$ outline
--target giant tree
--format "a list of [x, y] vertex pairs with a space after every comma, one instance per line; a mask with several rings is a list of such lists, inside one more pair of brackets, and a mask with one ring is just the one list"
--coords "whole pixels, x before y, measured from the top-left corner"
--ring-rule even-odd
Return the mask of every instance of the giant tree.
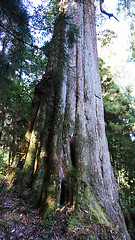
[[24, 183], [21, 179], [21, 184], [27, 184], [31, 190], [31, 194], [36, 191], [36, 195], [37, 203], [40, 208], [43, 215], [46, 216], [47, 212], [61, 206], [69, 204], [74, 206], [77, 210], [80, 206], [88, 211], [91, 215], [95, 214], [98, 215], [100, 222], [110, 224], [117, 227], [121, 239], [130, 239], [126, 229], [124, 219], [119, 204], [119, 198], [109, 156], [108, 146], [105, 134], [104, 114], [97, 53], [96, 38], [95, 9], [94, 0], [61, 0], [59, 3], [59, 9], [55, 24], [52, 40], [46, 47], [46, 53], [48, 57], [48, 67], [46, 72], [42, 79], [36, 86], [34, 98], [32, 104], [31, 114], [26, 133], [18, 149], [14, 162], [14, 166], [18, 165], [23, 167]]

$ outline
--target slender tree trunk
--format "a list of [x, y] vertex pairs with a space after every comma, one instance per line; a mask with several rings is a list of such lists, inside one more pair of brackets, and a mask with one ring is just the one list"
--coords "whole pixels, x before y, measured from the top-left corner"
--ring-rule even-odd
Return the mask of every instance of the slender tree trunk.
[[[26, 180], [31, 187], [37, 192], [38, 203], [41, 209], [42, 213], [46, 214], [46, 212], [53, 209], [66, 204], [73, 204], [76, 208], [80, 206], [84, 207], [93, 214], [96, 212], [102, 222], [109, 222], [115, 226], [123, 227], [123, 232], [120, 239], [130, 239], [127, 232], [124, 220], [119, 204], [119, 200], [114, 177], [110, 163], [109, 151], [105, 133], [104, 114], [97, 54], [96, 37], [95, 14], [94, 0], [75, 0], [64, 0], [60, 2], [60, 11], [65, 12], [65, 16], [72, 16], [72, 22], [78, 27], [80, 36], [72, 48], [69, 48], [65, 38], [64, 48], [69, 57], [67, 66], [60, 60], [61, 52], [60, 40], [55, 50], [57, 53], [57, 59], [53, 59], [53, 68], [51, 64], [48, 71], [36, 88], [35, 93], [35, 103], [32, 110], [34, 114], [30, 121], [20, 152], [24, 152], [25, 156], [25, 162], [23, 168], [26, 173]], [[68, 30], [68, 24], [64, 31], [58, 32], [58, 29], [65, 27], [63, 23], [57, 29], [52, 40], [52, 44], [56, 37], [64, 38]]]

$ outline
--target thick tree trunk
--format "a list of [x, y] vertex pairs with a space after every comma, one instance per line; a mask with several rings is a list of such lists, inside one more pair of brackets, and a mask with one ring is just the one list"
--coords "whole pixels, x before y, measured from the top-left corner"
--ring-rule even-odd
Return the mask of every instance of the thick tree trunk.
[[[120, 239], [130, 239], [128, 235], [121, 210], [119, 206], [119, 202], [114, 176], [111, 168], [107, 141], [105, 134], [104, 114], [98, 63], [96, 40], [95, 13], [94, 0], [64, 0], [60, 2], [60, 10], [65, 12], [66, 16], [72, 16], [72, 20], [78, 28], [80, 36], [72, 48], [68, 48], [64, 42], [65, 51], [69, 56], [68, 67], [60, 60], [59, 44], [56, 48], [58, 56], [53, 68], [49, 66], [51, 70], [47, 72], [40, 83], [36, 88], [33, 109], [34, 117], [31, 117], [30, 124], [23, 142], [19, 151], [25, 155], [25, 162], [23, 168], [26, 173], [26, 179], [28, 183], [37, 194], [38, 203], [43, 213], [66, 204], [71, 204], [76, 207], [80, 206], [84, 207], [93, 214], [98, 214], [100, 221], [105, 223], [110, 222], [110, 224], [118, 227], [120, 232], [121, 225], [124, 228], [123, 232]], [[67, 25], [64, 35], [69, 30]], [[21, 157], [16, 157], [20, 162]]]

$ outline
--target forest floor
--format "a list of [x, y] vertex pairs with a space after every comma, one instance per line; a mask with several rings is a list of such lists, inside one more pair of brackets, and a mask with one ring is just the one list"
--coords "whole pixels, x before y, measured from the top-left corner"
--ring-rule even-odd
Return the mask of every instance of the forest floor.
[[95, 240], [100, 239], [106, 240], [117, 239], [117, 234], [114, 229], [110, 227], [100, 223], [96, 223], [91, 221], [87, 216], [87, 211], [80, 209], [78, 221], [76, 216], [73, 213], [73, 207], [64, 207], [54, 214], [53, 218], [50, 217], [43, 221], [39, 213], [39, 210], [34, 208], [19, 195], [19, 193], [15, 187], [11, 187], [11, 183], [4, 179], [0, 179], [0, 240], [40, 240], [44, 239], [51, 240], [82, 240], [80, 239], [89, 240]]

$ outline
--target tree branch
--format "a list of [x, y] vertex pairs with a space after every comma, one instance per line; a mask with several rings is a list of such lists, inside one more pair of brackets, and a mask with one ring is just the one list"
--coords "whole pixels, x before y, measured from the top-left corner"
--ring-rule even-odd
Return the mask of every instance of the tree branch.
[[104, 10], [102, 4], [103, 6], [104, 0], [100, 0], [100, 11], [104, 14], [108, 16], [109, 18], [114, 17], [119, 23], [119, 20], [112, 14], [114, 13], [109, 13]]
[[32, 44], [29, 44], [29, 43], [23, 40], [10, 31], [0, 20], [0, 26], [7, 32], [15, 38], [19, 40], [21, 42], [30, 46], [31, 47], [37, 47]]

